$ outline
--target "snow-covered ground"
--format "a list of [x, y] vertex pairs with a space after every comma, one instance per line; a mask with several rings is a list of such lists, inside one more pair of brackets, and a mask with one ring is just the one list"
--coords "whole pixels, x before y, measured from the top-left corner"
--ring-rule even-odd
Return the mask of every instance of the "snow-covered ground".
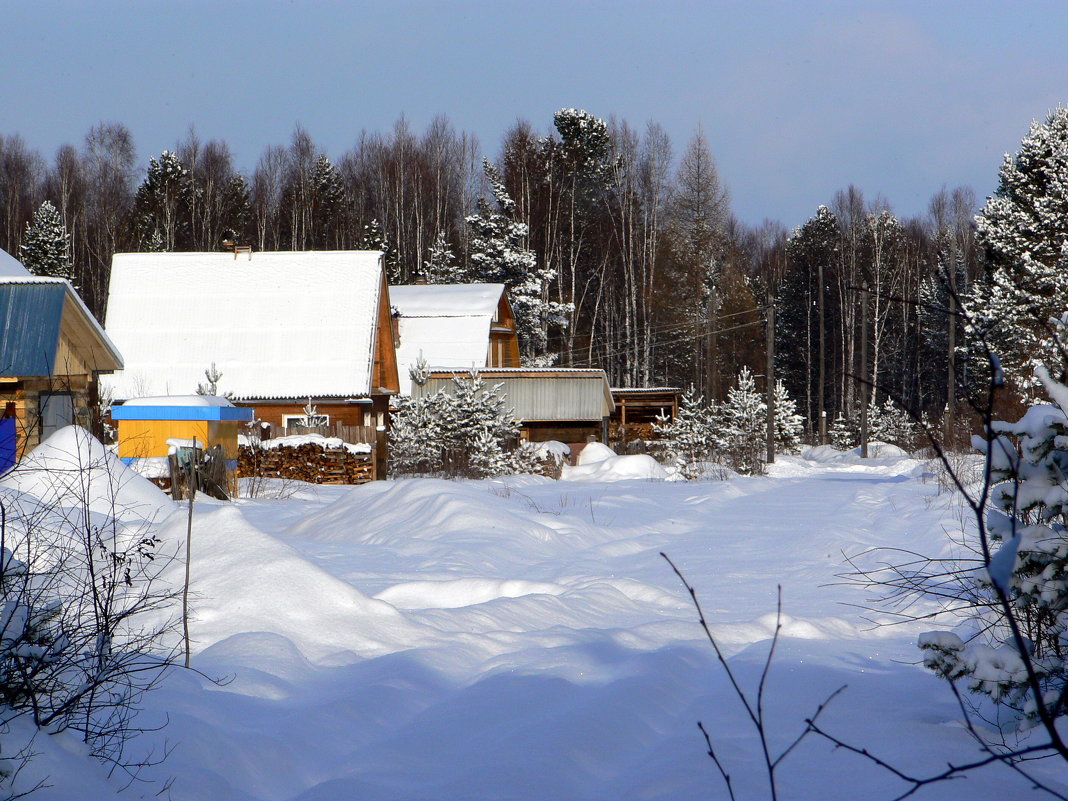
[[[776, 587], [782, 585], [784, 623], [765, 698], [775, 748], [785, 747], [828, 694], [847, 685], [821, 719], [826, 729], [914, 774], [925, 774], [978, 755], [946, 686], [917, 665], [916, 637], [932, 624], [872, 628], [860, 593], [840, 583], [848, 558], [876, 546], [901, 546], [933, 555], [951, 552], [946, 532], [958, 527], [959, 504], [924, 477], [924, 464], [889, 453], [866, 462], [821, 449], [809, 459], [782, 457], [770, 476], [717, 482], [607, 481], [591, 469], [587, 480], [554, 481], [528, 477], [478, 482], [411, 480], [347, 487], [289, 486], [286, 498], [197, 503], [193, 522], [194, 672], [177, 671], [146, 702], [145, 724], [169, 717], [167, 729], [144, 740], [175, 746], [157, 777], [174, 776], [173, 801], [343, 801], [522, 799], [536, 801], [727, 798], [695, 723], [704, 721], [741, 799], [768, 799], [758, 741], [698, 625], [694, 609], [660, 552], [666, 552], [697, 588], [707, 616], [745, 688], [754, 691], [775, 624]], [[779, 767], [780, 799], [889, 799], [908, 788], [870, 764], [810, 737]], [[917, 798], [980, 801], [1039, 797], [1008, 769], [993, 768], [919, 792]], [[38, 798], [89, 798], [84, 788], [53, 774], [54, 786]], [[161, 526], [165, 541], [185, 538], [185, 515], [174, 514]], [[1051, 762], [1033, 768], [1063, 789], [1068, 783], [1062, 764]], [[41, 765], [69, 765], [48, 746]]]

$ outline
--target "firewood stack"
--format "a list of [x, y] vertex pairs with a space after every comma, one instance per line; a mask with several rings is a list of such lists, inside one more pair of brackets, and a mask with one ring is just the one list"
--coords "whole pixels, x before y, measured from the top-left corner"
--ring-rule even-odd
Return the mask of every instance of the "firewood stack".
[[239, 475], [291, 479], [320, 484], [361, 484], [375, 479], [375, 453], [352, 453], [343, 448], [325, 449], [315, 444], [305, 444], [298, 446], [280, 446], [271, 449], [243, 446], [239, 450], [238, 469]]

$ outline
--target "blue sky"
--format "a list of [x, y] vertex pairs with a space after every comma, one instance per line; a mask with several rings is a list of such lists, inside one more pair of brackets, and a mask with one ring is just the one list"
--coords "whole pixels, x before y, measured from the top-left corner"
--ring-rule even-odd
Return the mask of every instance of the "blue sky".
[[1030, 121], [1068, 98], [1068, 4], [984, 2], [545, 2], [228, 2], [0, 1], [4, 47], [0, 133], [19, 133], [48, 158], [62, 142], [79, 143], [90, 126], [103, 119], [125, 122], [134, 133], [141, 161], [174, 144], [193, 123], [203, 139], [225, 138], [242, 169], [251, 170], [266, 144], [285, 144], [298, 120], [332, 157], [350, 148], [361, 129], [386, 131], [402, 112], [418, 131], [440, 112], [479, 137], [484, 153], [496, 155], [503, 132], [519, 117], [546, 131], [556, 108], [575, 105], [603, 117], [616, 114], [640, 129], [654, 119], [667, 129], [679, 154], [698, 125], [703, 126], [740, 219], [753, 224], [768, 216], [793, 227], [850, 182], [872, 197], [881, 193], [902, 216], [923, 212], [931, 194], [944, 185], [970, 184], [981, 197], [993, 190], [1002, 154], [1016, 148]]

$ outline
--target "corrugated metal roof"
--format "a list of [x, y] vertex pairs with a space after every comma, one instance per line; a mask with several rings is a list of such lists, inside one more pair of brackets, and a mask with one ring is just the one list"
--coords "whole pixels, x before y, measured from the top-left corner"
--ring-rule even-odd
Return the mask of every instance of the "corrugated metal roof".
[[59, 340], [66, 289], [65, 282], [59, 281], [36, 282], [21, 281], [17, 282], [0, 282], [0, 376], [49, 376], [53, 374]]

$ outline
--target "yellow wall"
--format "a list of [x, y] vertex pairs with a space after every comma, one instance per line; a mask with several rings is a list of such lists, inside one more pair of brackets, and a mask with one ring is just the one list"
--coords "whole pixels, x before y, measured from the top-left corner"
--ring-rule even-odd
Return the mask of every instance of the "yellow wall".
[[168, 455], [167, 438], [196, 439], [206, 447], [222, 444], [227, 459], [237, 459], [237, 438], [239, 423], [235, 421], [184, 421], [162, 420], [118, 420], [119, 457], [155, 457]]

